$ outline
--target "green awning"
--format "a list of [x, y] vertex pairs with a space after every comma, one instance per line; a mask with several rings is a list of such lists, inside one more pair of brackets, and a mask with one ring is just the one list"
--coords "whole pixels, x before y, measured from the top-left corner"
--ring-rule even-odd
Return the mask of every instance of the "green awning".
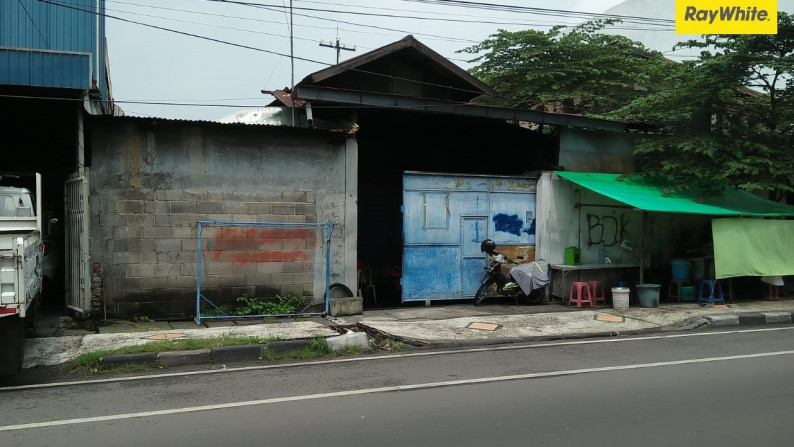
[[569, 172], [565, 171], [553, 171], [559, 176], [588, 189], [638, 209], [647, 211], [726, 216], [778, 217], [783, 216], [794, 216], [794, 207], [761, 198], [749, 192], [735, 189], [726, 192], [720, 196], [700, 196], [694, 192], [667, 195], [663, 194], [664, 185], [652, 183], [637, 175], [621, 178], [621, 174]]

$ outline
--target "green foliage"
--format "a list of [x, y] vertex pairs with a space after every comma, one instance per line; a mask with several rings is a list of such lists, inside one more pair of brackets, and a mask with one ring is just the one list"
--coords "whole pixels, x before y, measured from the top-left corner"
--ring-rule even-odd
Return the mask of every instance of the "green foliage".
[[234, 310], [228, 305], [220, 305], [216, 307], [209, 305], [202, 301], [201, 306], [201, 316], [228, 316], [234, 314]]
[[239, 304], [236, 313], [238, 315], [281, 315], [294, 314], [304, 309], [306, 302], [304, 297], [294, 292], [289, 292], [285, 296], [275, 295], [275, 301], [266, 301], [253, 297], [249, 297], [244, 294], [236, 299]]
[[676, 71], [677, 65], [665, 60], [660, 53], [649, 50], [640, 43], [622, 36], [599, 33], [604, 27], [618, 23], [618, 19], [587, 22], [570, 29], [558, 25], [545, 32], [534, 30], [511, 32], [502, 30], [480, 43], [460, 51], [477, 55], [470, 61], [479, 64], [469, 71], [498, 92], [500, 97], [483, 99], [489, 104], [527, 109], [551, 103], [559, 106], [567, 100], [567, 111], [599, 115], [616, 109], [639, 97], [645, 96]]
[[533, 30], [510, 32], [501, 30], [484, 41], [461, 51], [475, 55], [471, 62], [479, 64], [469, 71], [497, 91], [500, 96], [481, 100], [490, 104], [525, 109], [565, 103], [564, 111], [648, 124], [653, 134], [638, 141], [635, 153], [642, 174], [673, 182], [672, 191], [694, 185], [704, 187], [707, 193], [716, 194], [731, 187], [772, 192], [772, 198], [778, 200], [794, 190], [794, 91], [794, 26], [791, 15], [778, 11], [778, 33], [771, 35], [704, 35], [704, 40], [683, 42], [677, 46], [701, 50], [699, 59], [679, 64], [667, 60], [660, 54], [624, 37], [602, 34], [605, 27], [620, 22], [612, 20], [589, 22], [570, 29], [560, 26], [545, 32]]
[[[114, 349], [97, 351], [83, 354], [67, 363], [66, 370], [73, 370], [89, 369], [93, 372], [110, 372], [111, 368], [103, 367], [98, 360], [104, 356], [116, 354], [130, 354], [207, 349], [211, 349], [223, 346], [234, 346], [252, 344], [264, 344], [277, 339], [246, 336], [239, 336], [223, 335], [219, 337], [200, 339], [178, 339], [155, 341], [139, 345], [126, 346]], [[114, 368], [111, 372], [119, 372]]]
[[400, 341], [390, 338], [377, 335], [373, 345], [373, 349], [377, 351], [392, 351], [399, 352], [406, 351], [411, 349], [411, 347]]
[[775, 200], [794, 190], [794, 95], [794, 24], [790, 15], [778, 12], [778, 33], [774, 35], [704, 35], [704, 41], [685, 41], [678, 46], [702, 50], [699, 59], [681, 64], [681, 70], [668, 80], [667, 88], [637, 100], [611, 113], [612, 118], [643, 121], [652, 124], [658, 135], [640, 140], [635, 151], [644, 174], [673, 180], [679, 186], [698, 185], [715, 194], [727, 187], [737, 187], [749, 190], [771, 191]]
[[[80, 355], [63, 366], [61, 373], [94, 374], [120, 373], [144, 371], [156, 367], [152, 365], [133, 364], [109, 367], [101, 364], [99, 359], [104, 356], [116, 354], [129, 354], [207, 349], [212, 349], [223, 346], [232, 346], [254, 344], [264, 345], [277, 339], [246, 336], [223, 335], [219, 337], [204, 339], [179, 339], [156, 341], [143, 344], [93, 352]], [[263, 354], [263, 360], [272, 361], [319, 358], [333, 356], [356, 355], [376, 351], [393, 351], [398, 352], [410, 350], [411, 347], [399, 341], [384, 336], [376, 336], [374, 343], [367, 347], [348, 347], [334, 351], [331, 351], [325, 338], [320, 337], [311, 339], [309, 346], [303, 349], [281, 353], [265, 350]]]
[[300, 350], [290, 351], [280, 353], [276, 353], [266, 350], [263, 353], [263, 359], [269, 361], [318, 358], [328, 356], [332, 354], [327, 342], [324, 338], [312, 338], [309, 346]]

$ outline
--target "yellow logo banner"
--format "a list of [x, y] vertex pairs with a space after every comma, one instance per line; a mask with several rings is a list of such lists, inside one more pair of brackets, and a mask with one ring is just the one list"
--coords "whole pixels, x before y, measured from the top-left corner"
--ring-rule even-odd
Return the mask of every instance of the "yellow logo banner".
[[777, 0], [676, 0], [676, 34], [777, 34]]

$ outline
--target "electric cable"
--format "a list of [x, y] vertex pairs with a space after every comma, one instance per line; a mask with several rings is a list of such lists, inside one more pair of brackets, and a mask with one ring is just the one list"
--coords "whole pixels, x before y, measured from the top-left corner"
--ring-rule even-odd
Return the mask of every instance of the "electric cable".
[[[289, 57], [289, 55], [277, 52], [212, 38], [149, 24], [82, 9], [72, 6], [48, 0], [38, 0], [41, 2], [77, 10], [93, 14], [100, 14], [109, 18], [184, 35], [207, 40], [215, 42], [272, 54], [284, 57]], [[350, 68], [353, 71], [379, 76], [437, 87], [467, 92], [482, 95], [482, 91], [458, 88], [399, 77], [372, 72], [355, 68]], [[561, 100], [522, 99], [501, 97], [505, 99], [522, 102], [551, 103]], [[295, 57], [295, 59], [327, 66], [333, 66], [333, 64], [326, 63], [306, 58]], [[148, 104], [161, 105], [196, 105], [194, 104], [155, 102], [144, 102]], [[145, 103], [143, 102], [129, 102], [115, 101], [119, 103]], [[202, 106], [215, 106], [210, 104], [202, 104]], [[236, 105], [228, 105], [228, 107], [233, 107]], [[243, 107], [256, 107], [244, 105]], [[494, 96], [499, 100], [499, 95]], [[616, 92], [615, 96], [619, 96]]]

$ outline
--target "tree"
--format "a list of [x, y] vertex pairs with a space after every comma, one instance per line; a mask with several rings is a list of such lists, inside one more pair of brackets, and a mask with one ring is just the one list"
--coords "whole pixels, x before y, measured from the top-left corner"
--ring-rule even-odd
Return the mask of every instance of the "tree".
[[778, 12], [778, 33], [774, 35], [703, 35], [704, 40], [680, 43], [679, 47], [699, 48], [702, 52], [697, 60], [684, 63], [682, 69], [664, 82], [667, 87], [635, 100], [608, 115], [613, 118], [643, 121], [654, 125], [657, 136], [641, 139], [635, 151], [643, 174], [663, 178], [674, 183], [677, 188], [698, 185], [716, 193], [727, 187], [738, 187], [752, 191], [765, 190], [772, 193], [772, 199], [779, 200], [794, 189], [794, 70], [794, 26], [790, 15]]
[[677, 65], [664, 59], [660, 53], [651, 51], [638, 42], [622, 36], [601, 34], [600, 30], [619, 21], [615, 20], [585, 22], [569, 30], [563, 26], [552, 27], [548, 32], [532, 30], [513, 32], [502, 30], [480, 43], [460, 51], [477, 55], [471, 62], [479, 64], [469, 71], [497, 91], [500, 96], [481, 99], [487, 104], [528, 109], [553, 105], [558, 109], [564, 102], [566, 111], [583, 114], [598, 115], [613, 111], [653, 92], [663, 79], [671, 77], [678, 69]]

